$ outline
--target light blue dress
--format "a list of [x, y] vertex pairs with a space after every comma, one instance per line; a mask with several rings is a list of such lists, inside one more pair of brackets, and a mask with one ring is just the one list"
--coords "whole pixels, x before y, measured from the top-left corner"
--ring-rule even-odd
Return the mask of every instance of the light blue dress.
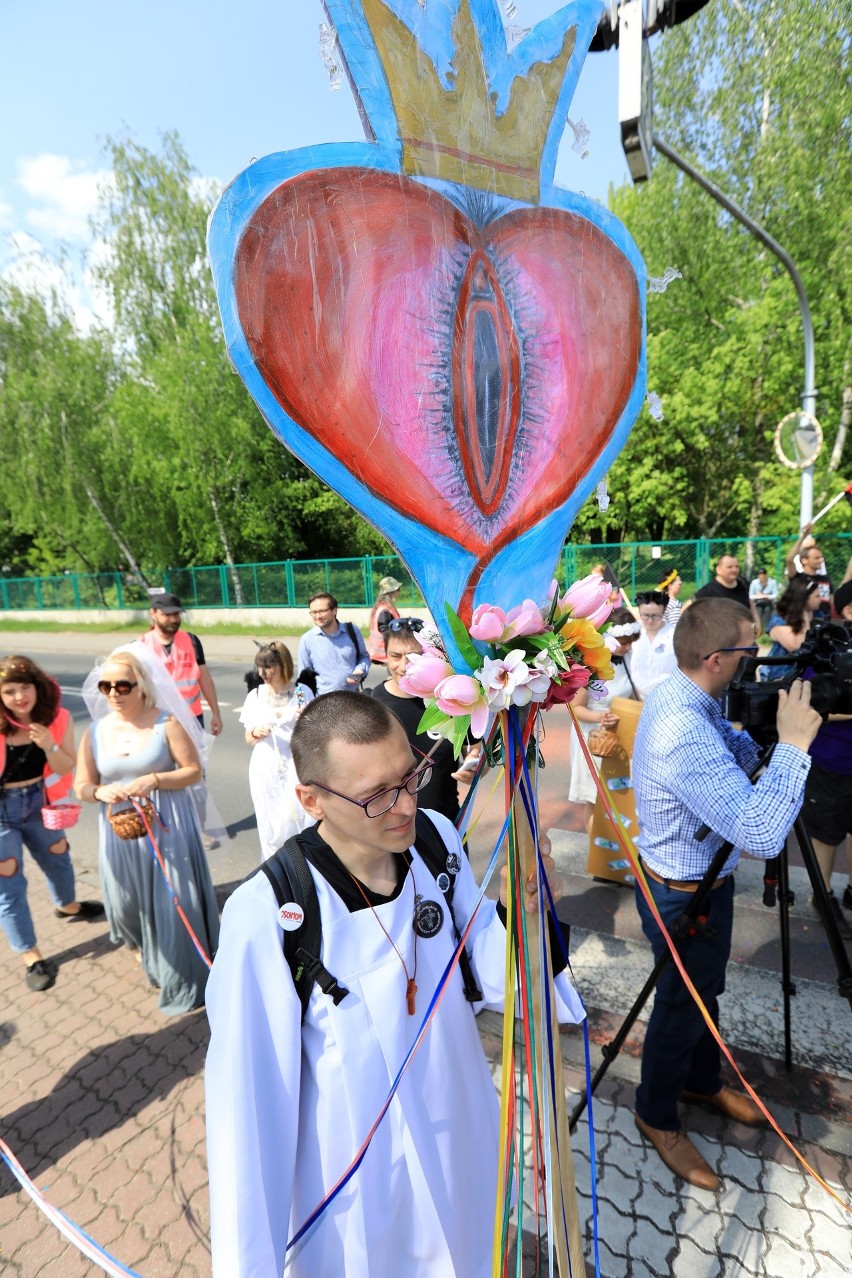
[[[142, 965], [152, 985], [160, 989], [159, 1009], [169, 1015], [178, 1015], [203, 1005], [208, 970], [196, 950], [171, 897], [147, 837], [137, 840], [121, 840], [110, 827], [104, 804], [100, 813], [99, 863], [104, 903], [113, 941], [141, 951]], [[151, 797], [165, 828], [154, 822], [152, 827], [177, 898], [207, 955], [212, 958], [218, 945], [219, 923], [215, 893], [193, 804], [188, 792], [159, 790]], [[102, 784], [132, 780], [151, 771], [162, 775], [176, 769], [166, 738], [167, 715], [163, 712], [155, 723], [148, 745], [129, 756], [106, 755], [99, 738], [102, 721], [94, 722], [91, 736], [94, 759]]]

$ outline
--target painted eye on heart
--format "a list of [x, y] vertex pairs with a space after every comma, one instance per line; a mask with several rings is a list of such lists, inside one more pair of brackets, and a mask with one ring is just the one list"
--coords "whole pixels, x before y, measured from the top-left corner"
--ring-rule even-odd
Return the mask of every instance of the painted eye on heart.
[[455, 541], [477, 558], [472, 583], [495, 554], [570, 497], [608, 443], [630, 397], [641, 359], [642, 311], [635, 269], [610, 238], [586, 219], [563, 209], [543, 206], [517, 207], [475, 192], [464, 205], [405, 175], [353, 167], [307, 171], [282, 183], [254, 210], [237, 247], [233, 280], [240, 322], [255, 363], [282, 409], [375, 495], [403, 515]]

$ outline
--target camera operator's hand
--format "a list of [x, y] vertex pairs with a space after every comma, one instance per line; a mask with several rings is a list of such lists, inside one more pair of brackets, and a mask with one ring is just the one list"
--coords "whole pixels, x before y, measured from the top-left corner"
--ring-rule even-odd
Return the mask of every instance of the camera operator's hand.
[[811, 691], [811, 683], [797, 679], [792, 684], [789, 691], [781, 690], [778, 695], [779, 699], [776, 723], [779, 743], [791, 744], [806, 753], [815, 737], [822, 723], [822, 719], [818, 712], [812, 708], [810, 703]]

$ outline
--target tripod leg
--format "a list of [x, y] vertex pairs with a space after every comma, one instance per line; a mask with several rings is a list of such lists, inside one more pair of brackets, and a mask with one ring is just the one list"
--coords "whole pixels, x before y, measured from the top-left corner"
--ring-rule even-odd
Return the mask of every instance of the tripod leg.
[[794, 897], [790, 890], [786, 843], [778, 858], [778, 894], [782, 974], [783, 1007], [784, 1011], [784, 1038], [785, 1066], [788, 1072], [792, 1070], [791, 1021], [790, 998], [796, 994], [796, 987], [791, 978], [789, 910], [794, 901]]
[[814, 903], [819, 913], [837, 969], [838, 990], [849, 1002], [852, 1009], [852, 968], [832, 911], [826, 885], [815, 854], [812, 842], [800, 814], [793, 825], [813, 890]]

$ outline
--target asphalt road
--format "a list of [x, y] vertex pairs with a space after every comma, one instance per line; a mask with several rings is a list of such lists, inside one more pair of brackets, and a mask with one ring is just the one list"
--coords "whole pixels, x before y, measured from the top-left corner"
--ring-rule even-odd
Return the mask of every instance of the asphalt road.
[[[206, 781], [230, 836], [208, 854], [216, 887], [240, 882], [260, 863], [260, 851], [248, 780], [250, 749], [245, 743], [239, 715], [246, 693], [243, 677], [252, 661], [248, 650], [246, 662], [207, 662], [217, 690], [224, 727], [211, 752]], [[75, 734], [77, 745], [90, 720], [81, 694], [82, 684], [93, 663], [91, 656], [60, 651], [59, 642], [55, 651], [41, 650], [33, 655], [39, 664], [58, 681], [62, 689], [63, 701], [75, 720]], [[95, 805], [84, 804], [79, 824], [69, 832], [76, 869], [97, 874], [97, 822]], [[377, 669], [368, 678], [368, 684], [380, 682], [383, 676]]]

